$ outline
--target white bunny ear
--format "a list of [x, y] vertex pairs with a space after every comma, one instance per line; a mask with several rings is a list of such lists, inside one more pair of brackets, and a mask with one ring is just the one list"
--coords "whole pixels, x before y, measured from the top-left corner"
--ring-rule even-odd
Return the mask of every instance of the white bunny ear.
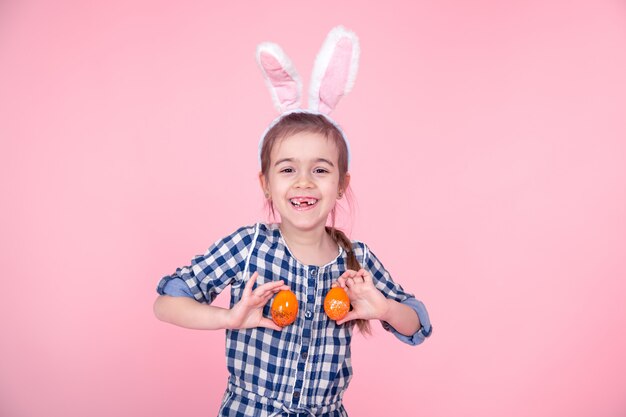
[[280, 113], [293, 109], [299, 108], [301, 103], [302, 89], [302, 82], [290, 59], [277, 44], [266, 42], [257, 45], [256, 56], [257, 62], [261, 69], [275, 106]]
[[359, 41], [355, 33], [348, 30], [341, 26], [337, 26], [331, 30], [316, 58], [312, 75], [309, 96], [309, 109], [325, 114], [330, 114], [341, 98], [352, 89], [357, 74], [360, 51]]

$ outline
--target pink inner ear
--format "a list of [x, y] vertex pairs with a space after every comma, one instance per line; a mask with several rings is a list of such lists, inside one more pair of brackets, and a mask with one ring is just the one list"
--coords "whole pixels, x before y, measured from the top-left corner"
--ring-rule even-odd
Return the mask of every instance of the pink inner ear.
[[325, 114], [329, 114], [334, 109], [338, 102], [345, 93], [352, 56], [352, 41], [348, 38], [342, 38], [335, 47], [330, 63], [322, 80], [319, 93], [320, 98], [319, 111]]
[[299, 105], [299, 96], [297, 83], [274, 56], [265, 52], [261, 52], [260, 57], [260, 62], [266, 73], [283, 110], [297, 108]]

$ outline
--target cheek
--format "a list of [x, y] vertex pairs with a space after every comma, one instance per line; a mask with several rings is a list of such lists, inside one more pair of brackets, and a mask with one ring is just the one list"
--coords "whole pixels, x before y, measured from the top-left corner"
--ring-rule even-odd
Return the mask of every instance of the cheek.
[[270, 192], [276, 193], [280, 193], [285, 191], [288, 187], [288, 185], [286, 181], [282, 180], [282, 181], [278, 178], [273, 178], [269, 183], [269, 188]]
[[339, 182], [337, 181], [330, 181], [325, 183], [323, 187], [325, 191], [325, 193], [332, 194], [337, 193], [339, 189]]

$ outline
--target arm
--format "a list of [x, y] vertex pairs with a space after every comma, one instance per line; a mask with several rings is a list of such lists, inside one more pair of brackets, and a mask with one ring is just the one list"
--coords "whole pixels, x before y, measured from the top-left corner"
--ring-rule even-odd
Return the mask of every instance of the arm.
[[282, 330], [274, 322], [262, 315], [263, 306], [279, 291], [288, 288], [283, 281], [270, 282], [259, 286], [253, 291], [252, 289], [259, 274], [255, 272], [245, 285], [241, 300], [230, 309], [223, 308], [197, 302], [194, 298], [186, 296], [178, 296], [162, 295], [158, 297], [154, 304], [154, 314], [160, 320], [186, 328], [206, 330], [251, 328], [256, 327], [265, 327], [277, 330]]
[[154, 314], [159, 320], [179, 326], [192, 329], [209, 330], [225, 329], [229, 327], [229, 310], [223, 308], [197, 302], [195, 299], [184, 296], [177, 296], [161, 295], [156, 300], [154, 304]]
[[343, 319], [336, 323], [340, 324], [353, 319], [380, 319], [385, 329], [395, 331], [397, 337], [407, 344], [414, 345], [422, 343], [431, 333], [432, 329], [426, 309], [422, 303], [413, 297], [408, 298], [401, 302], [386, 297], [374, 284], [371, 274], [365, 268], [358, 271], [347, 270], [332, 286], [340, 286], [347, 291], [354, 309]]
[[411, 336], [417, 332], [422, 326], [416, 312], [408, 306], [391, 299], [386, 299], [388, 307], [386, 313], [382, 313], [379, 319], [382, 321], [387, 323], [397, 331], [406, 336]]
[[341, 324], [347, 321], [357, 319], [376, 319], [386, 322], [402, 334], [410, 336], [417, 332], [420, 328], [421, 324], [418, 316], [413, 309], [395, 300], [386, 298], [374, 285], [371, 274], [364, 269], [357, 271], [348, 270], [337, 280], [337, 284], [346, 290], [354, 309], [348, 313], [345, 318], [336, 323]]

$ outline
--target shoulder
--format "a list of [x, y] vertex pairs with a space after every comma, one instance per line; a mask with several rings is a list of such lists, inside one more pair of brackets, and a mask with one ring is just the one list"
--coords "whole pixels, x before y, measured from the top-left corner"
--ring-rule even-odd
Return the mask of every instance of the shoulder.
[[272, 245], [272, 246], [279, 241], [281, 236], [278, 224], [255, 223], [255, 224], [241, 227], [229, 235], [219, 240], [216, 245], [220, 246], [237, 247], [241, 249], [251, 246], [256, 246], [257, 242]]
[[351, 240], [352, 246], [353, 251], [358, 260], [362, 262], [360, 263], [365, 263], [369, 255], [370, 250], [368, 246], [363, 242], [359, 240]]
[[257, 240], [267, 243], [272, 245], [280, 240], [281, 236], [279, 224], [275, 223], [258, 223], [252, 227], [256, 228], [255, 233], [257, 236]]
[[257, 225], [250, 225], [246, 226], [242, 226], [230, 234], [222, 238], [218, 242], [226, 243], [231, 242], [234, 244], [241, 242], [248, 243], [251, 241], [257, 230]]
[[227, 251], [231, 252], [244, 250], [252, 241], [258, 229], [257, 225], [249, 225], [240, 227], [233, 232], [215, 241], [209, 248], [204, 255], [205, 257], [209, 255], [219, 253], [223, 254]]

